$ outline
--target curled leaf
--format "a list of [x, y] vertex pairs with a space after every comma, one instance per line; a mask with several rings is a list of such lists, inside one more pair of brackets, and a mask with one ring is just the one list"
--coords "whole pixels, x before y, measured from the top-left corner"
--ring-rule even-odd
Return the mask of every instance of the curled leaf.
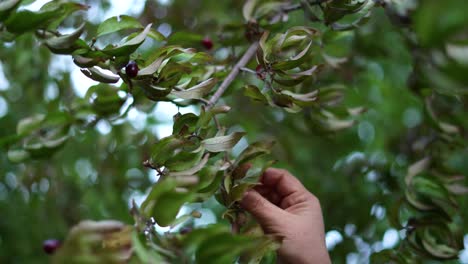
[[217, 152], [228, 151], [232, 149], [239, 141], [245, 134], [244, 132], [235, 132], [231, 134], [226, 136], [221, 136], [203, 140], [202, 144], [203, 144], [207, 151], [212, 152]]
[[204, 81], [197, 85], [185, 90], [177, 91], [173, 90], [171, 93], [173, 95], [183, 99], [199, 99], [201, 98], [211, 91], [211, 90], [216, 84], [218, 79], [212, 78], [209, 79]]

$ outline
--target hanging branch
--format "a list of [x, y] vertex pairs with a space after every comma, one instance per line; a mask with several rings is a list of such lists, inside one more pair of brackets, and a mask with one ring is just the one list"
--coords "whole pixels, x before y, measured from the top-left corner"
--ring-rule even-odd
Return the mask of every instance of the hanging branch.
[[224, 80], [219, 87], [215, 93], [208, 102], [207, 106], [207, 110], [208, 110], [213, 107], [235, 79], [239, 73], [241, 68], [245, 67], [255, 54], [257, 50], [259, 45], [259, 41], [255, 41], [257, 42], [252, 43], [245, 53], [235, 66], [233, 68], [229, 74]]

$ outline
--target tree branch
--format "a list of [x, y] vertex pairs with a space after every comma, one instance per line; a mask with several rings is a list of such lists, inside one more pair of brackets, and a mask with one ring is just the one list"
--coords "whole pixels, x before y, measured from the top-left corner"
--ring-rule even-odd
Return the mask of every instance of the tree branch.
[[257, 50], [259, 45], [258, 41], [252, 43], [240, 60], [238, 62], [233, 68], [229, 74], [224, 80], [219, 87], [213, 96], [212, 96], [207, 105], [207, 110], [208, 110], [214, 106], [220, 98], [230, 85], [235, 79], [239, 73], [241, 68], [245, 67], [255, 54]]

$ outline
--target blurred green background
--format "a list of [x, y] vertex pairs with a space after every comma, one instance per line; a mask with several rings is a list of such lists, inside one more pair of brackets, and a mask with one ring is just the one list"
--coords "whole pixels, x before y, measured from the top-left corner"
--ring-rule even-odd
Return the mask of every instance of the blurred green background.
[[[382, 9], [377, 9], [364, 26], [342, 35], [334, 48], [349, 57], [348, 62], [328, 77], [344, 83], [347, 87], [344, 104], [349, 107], [364, 106], [367, 110], [353, 127], [336, 133], [325, 133], [316, 128], [305, 113], [289, 114], [280, 109], [266, 107], [252, 102], [240, 92], [242, 83], [234, 83], [230, 90], [231, 96], [227, 102], [234, 110], [220, 121], [224, 124], [239, 127], [247, 132], [246, 140], [250, 142], [263, 138], [275, 138], [277, 142], [273, 155], [278, 161], [277, 166], [288, 169], [302, 181], [321, 201], [325, 219], [328, 245], [334, 263], [367, 263], [371, 253], [399, 246], [404, 233], [390, 227], [388, 212], [404, 191], [402, 182], [408, 166], [420, 157], [410, 150], [410, 145], [429, 129], [425, 126], [429, 122], [422, 99], [409, 88], [408, 79], [413, 71], [414, 57], [402, 35], [404, 30], [393, 23]], [[48, 257], [42, 250], [42, 241], [49, 238], [63, 239], [70, 227], [83, 219], [117, 219], [132, 224], [129, 208], [131, 198], [140, 202], [156, 178], [155, 172], [142, 167], [142, 161], [149, 156], [149, 143], [171, 133], [173, 114], [199, 110], [192, 107], [178, 108], [169, 103], [146, 102], [131, 110], [125, 119], [112, 122], [101, 119], [93, 129], [73, 130], [73, 136], [62, 150], [46, 160], [33, 161], [18, 165], [10, 163], [3, 148], [0, 157], [0, 263], [47, 263]], [[0, 42], [0, 138], [15, 134], [16, 125], [20, 119], [38, 113], [46, 113], [50, 109], [65, 107], [76, 97], [82, 97], [92, 82], [82, 75], [68, 56], [52, 55], [28, 33], [16, 39], [14, 43]], [[95, 24], [114, 15], [127, 14], [137, 17], [144, 23], [152, 21], [161, 33], [168, 34], [181, 31], [191, 31], [215, 39], [214, 55], [222, 57], [225, 51], [216, 41], [220, 25], [241, 20], [242, 1], [169, 1], [90, 1], [80, 1], [91, 6], [87, 14], [89, 20]], [[446, 153], [444, 164], [463, 175], [468, 175], [468, 149], [463, 147]], [[449, 106], [457, 105], [453, 115], [465, 129], [468, 121], [467, 104], [463, 95], [454, 99], [448, 96], [444, 102]], [[459, 222], [465, 235], [468, 233], [467, 199], [465, 195], [459, 199], [461, 217]], [[290, 24], [313, 25], [305, 20], [302, 14], [290, 14]], [[452, 262], [468, 263], [468, 253], [463, 251], [460, 260]], [[243, 141], [233, 152], [239, 152], [247, 142]], [[39, 8], [44, 1], [37, 1], [31, 8]], [[96, 26], [88, 23], [89, 30]], [[201, 219], [209, 223], [212, 219]]]

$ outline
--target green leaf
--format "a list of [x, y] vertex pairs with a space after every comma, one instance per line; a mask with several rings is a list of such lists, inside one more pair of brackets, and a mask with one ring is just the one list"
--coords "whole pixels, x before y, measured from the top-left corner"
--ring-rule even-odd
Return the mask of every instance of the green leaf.
[[446, 0], [444, 1], [430, 0], [422, 2], [414, 12], [414, 29], [420, 41], [421, 45], [428, 47], [442, 45], [454, 35], [465, 30], [468, 24], [468, 19], [464, 7], [467, 3], [463, 0]]
[[53, 37], [48, 39], [45, 41], [45, 45], [51, 49], [52, 51], [57, 50], [61, 50], [68, 49], [75, 45], [75, 43], [80, 37], [84, 30], [85, 24], [83, 23], [78, 29], [70, 34], [57, 37]]
[[7, 0], [0, 3], [0, 22], [5, 21], [3, 20], [7, 19], [11, 12], [12, 11], [17, 7], [21, 0]]
[[0, 12], [8, 11], [14, 8], [19, 4], [21, 0], [5, 0], [0, 3]]
[[78, 55], [74, 55], [73, 58], [73, 62], [78, 66], [82, 68], [89, 68], [95, 66], [99, 63], [100, 60], [97, 58], [89, 58]]
[[319, 5], [313, 5], [306, 0], [301, 0], [300, 4], [301, 4], [303, 11], [304, 9], [304, 14], [307, 19], [313, 22], [317, 22], [322, 20], [323, 18], [323, 14], [322, 10], [317, 6]]
[[170, 226], [174, 221], [180, 209], [185, 203], [191, 202], [195, 199], [195, 194], [191, 193], [168, 192], [160, 196], [156, 202], [153, 213], [154, 218], [158, 224], [158, 225], [163, 226]]
[[176, 137], [174, 136], [170, 136], [162, 139], [152, 147], [151, 156], [152, 162], [157, 165], [161, 166], [170, 158], [175, 154], [175, 150], [187, 144], [187, 141]]
[[199, 163], [203, 155], [203, 149], [202, 149], [198, 151], [194, 153], [195, 152], [189, 152], [185, 151], [178, 153], [171, 158], [166, 161], [165, 166], [169, 171], [181, 171], [186, 170], [193, 167], [194, 166]]
[[186, 113], [188, 114], [174, 116], [173, 135], [177, 135], [181, 133], [185, 134], [189, 134], [194, 132], [197, 127], [197, 124], [199, 120], [198, 116], [192, 113]]
[[147, 198], [143, 203], [141, 207], [142, 212], [148, 217], [154, 217], [159, 226], [169, 226], [175, 219], [179, 211], [183, 204], [190, 202], [195, 198], [195, 194], [188, 192], [179, 192], [176, 190], [177, 184], [176, 179], [167, 177], [161, 180], [155, 184]]
[[254, 11], [255, 7], [258, 1], [259, 0], [247, 0], [243, 6], [243, 14], [245, 21], [250, 21], [253, 17], [252, 18]]
[[173, 88], [169, 87], [165, 88], [149, 84], [143, 81], [139, 81], [134, 83], [141, 88], [143, 92], [147, 98], [154, 101], [158, 101], [170, 94]]
[[77, 11], [84, 10], [88, 10], [89, 6], [85, 4], [75, 3], [71, 2], [57, 1], [51, 1], [41, 7], [40, 11], [47, 11], [58, 10], [60, 11], [54, 19], [47, 25], [47, 29], [49, 30], [56, 31], [57, 29], [63, 21], [71, 16], [71, 14]]
[[201, 44], [204, 37], [203, 35], [198, 34], [191, 32], [178, 31], [178, 32], [173, 33], [168, 39], [167, 45], [171, 45], [192, 46], [197, 46]]
[[345, 16], [359, 12], [365, 5], [367, 2], [367, 0], [360, 0], [356, 1], [348, 0], [337, 0], [331, 1], [326, 3], [324, 10], [324, 16], [326, 24], [329, 25], [341, 19]]
[[273, 1], [269, 2], [267, 1], [257, 7], [256, 9], [253, 17], [259, 20], [265, 17], [267, 17], [271, 15], [277, 14], [278, 10], [283, 7], [285, 3], [281, 1]]
[[128, 55], [134, 52], [145, 40], [151, 29], [152, 24], [150, 24], [146, 26], [146, 27], [143, 31], [120, 46], [114, 47], [110, 46], [103, 49], [102, 52], [109, 55], [114, 56], [119, 56]]
[[456, 241], [448, 228], [444, 226], [430, 226], [425, 228], [421, 235], [420, 231], [422, 245], [427, 252], [431, 255], [439, 259], [454, 259], [458, 257], [459, 251], [463, 248], [460, 246], [455, 244]]
[[16, 34], [20, 34], [40, 28], [41, 28], [45, 25], [51, 20], [55, 17], [60, 14], [60, 10], [56, 10], [41, 12], [33, 12], [26, 10], [24, 10], [13, 14], [5, 21], [5, 25], [8, 31]]
[[200, 245], [204, 241], [208, 238], [218, 235], [218, 234], [229, 233], [229, 228], [225, 225], [217, 224], [213, 224], [197, 229], [195, 229], [180, 240], [182, 245], [188, 253], [193, 253]]
[[[156, 250], [151, 250], [145, 247], [144, 243], [135, 230], [132, 235], [132, 249], [134, 250], [135, 254], [141, 262], [141, 263], [154, 264], [160, 263], [164, 263], [164, 260], [162, 256], [158, 254]], [[146, 239], [143, 240], [146, 241]]]
[[258, 185], [258, 183], [254, 183], [246, 182], [247, 183], [242, 183], [234, 185], [230, 190], [229, 194], [230, 198], [230, 205], [231, 205], [235, 202], [242, 200], [243, 197], [245, 192], [248, 190], [252, 189], [254, 186]]
[[20, 120], [17, 125], [16, 132], [17, 134], [22, 136], [27, 135], [33, 131], [39, 128], [44, 120], [45, 120], [46, 116], [42, 114], [36, 114], [36, 115]]
[[93, 80], [103, 83], [117, 83], [120, 79], [120, 77], [115, 75], [111, 75], [101, 71], [100, 69], [96, 67], [91, 67], [93, 68], [82, 69], [80, 70], [84, 75]]
[[310, 48], [312, 45], [312, 41], [310, 41], [308, 45], [300, 52], [296, 55], [290, 59], [286, 61], [282, 61], [278, 62], [272, 64], [272, 68], [275, 70], [288, 70], [293, 69], [301, 65], [307, 60], [307, 56], [306, 56], [309, 52]]
[[246, 85], [244, 89], [244, 95], [256, 101], [263, 102], [261, 103], [267, 104], [268, 102], [267, 98], [263, 95], [258, 87], [253, 85]]
[[228, 232], [210, 236], [207, 236], [205, 240], [201, 242], [195, 254], [197, 263], [216, 264], [228, 264], [235, 263], [236, 258], [245, 251], [249, 250], [253, 250], [258, 245], [258, 241], [254, 238], [246, 236], [235, 235]]
[[218, 173], [219, 171], [219, 167], [215, 166], [206, 166], [205, 168], [200, 171], [199, 176], [200, 180], [199, 184], [200, 188], [199, 187], [198, 193], [202, 195], [204, 197], [209, 198], [217, 192], [224, 177], [222, 172]]
[[237, 159], [235, 163], [236, 166], [248, 162], [261, 155], [268, 154], [270, 153], [272, 148], [275, 143], [274, 141], [260, 141], [251, 144], [245, 149], [243, 150]]
[[142, 29], [143, 27], [139, 21], [134, 18], [130, 16], [124, 15], [119, 15], [121, 16], [117, 16], [109, 18], [100, 24], [97, 30], [97, 36], [95, 37], [100, 37], [104, 35], [120, 31], [126, 29]]
[[9, 150], [7, 154], [8, 158], [11, 162], [18, 163], [22, 162], [30, 158], [30, 154], [28, 151], [22, 150]]
[[272, 236], [262, 236], [255, 239], [259, 240], [257, 245], [252, 249], [248, 250], [243, 254], [241, 256], [239, 260], [239, 264], [259, 264], [265, 255], [271, 252], [273, 252], [279, 249], [282, 243], [276, 238]]
[[318, 97], [318, 90], [313, 91], [309, 93], [303, 94], [299, 94], [295, 93], [285, 90], [284, 89], [281, 93], [290, 97], [295, 104], [301, 106], [307, 106], [317, 101]]
[[204, 168], [207, 163], [209, 159], [210, 155], [208, 154], [209, 153], [205, 154], [203, 158], [198, 164], [193, 167], [186, 170], [174, 172], [170, 172], [169, 175], [170, 177], [187, 176], [193, 175], [197, 173], [203, 168]]
[[216, 84], [218, 80], [214, 78], [210, 78], [210, 79], [204, 81], [197, 85], [185, 90], [177, 91], [173, 90], [170, 95], [173, 95], [183, 99], [199, 99], [201, 98], [211, 91], [211, 90]]
[[223, 114], [229, 112], [231, 108], [228, 106], [224, 106], [216, 106], [212, 108], [208, 111], [206, 112], [203, 108], [198, 121], [196, 127], [206, 129], [204, 128], [208, 128], [208, 125], [215, 115], [219, 114]]
[[118, 93], [119, 92], [118, 88], [102, 83], [97, 85], [96, 85], [89, 88], [85, 96], [86, 100], [90, 101], [92, 108], [98, 115], [106, 117], [111, 115], [118, 114], [120, 109], [125, 101], [125, 99], [120, 97]]
[[158, 71], [160, 67], [163, 63], [166, 58], [164, 57], [160, 57], [156, 59], [156, 60], [146, 67], [142, 69], [138, 72], [138, 76], [152, 75]]
[[70, 117], [67, 113], [61, 112], [53, 112], [55, 113], [50, 113], [46, 116], [42, 115], [37, 115], [21, 120], [18, 124], [17, 129], [18, 135], [23, 136], [23, 150], [27, 151], [32, 158], [38, 158], [49, 157], [54, 152], [64, 145], [69, 137], [70, 121]]
[[203, 140], [202, 144], [206, 149], [207, 151], [212, 152], [217, 152], [228, 151], [232, 149], [245, 134], [244, 132], [235, 132], [231, 134], [226, 136], [221, 136]]
[[156, 41], [164, 41], [166, 39], [164, 35], [163, 35], [158, 31], [154, 29], [151, 29], [148, 34], [148, 38], [149, 37]]

